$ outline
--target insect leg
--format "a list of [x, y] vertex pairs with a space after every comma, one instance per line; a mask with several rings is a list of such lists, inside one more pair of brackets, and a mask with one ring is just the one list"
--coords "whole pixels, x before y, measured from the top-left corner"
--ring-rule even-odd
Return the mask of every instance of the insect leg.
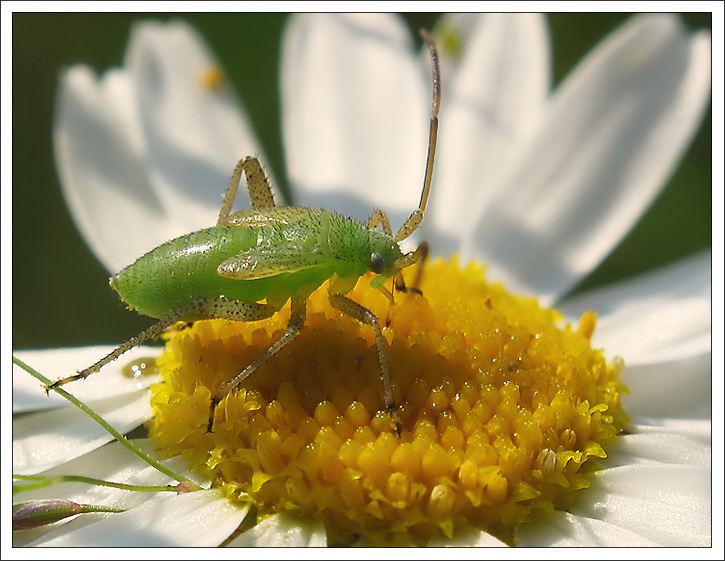
[[376, 209], [372, 214], [366, 223], [364, 227], [368, 230], [372, 230], [379, 225], [382, 224], [384, 233], [392, 237], [392, 232], [389, 220], [386, 213], [382, 210]]
[[423, 273], [424, 265], [429, 253], [429, 244], [426, 242], [422, 242], [415, 251], [406, 254], [396, 262], [396, 266], [400, 265], [401, 270], [402, 269], [416, 263], [418, 264], [417, 272], [414, 283], [411, 287], [407, 287], [400, 271], [394, 276], [395, 290], [402, 292], [414, 292], [418, 294], [422, 294], [420, 287]]
[[291, 308], [291, 315], [286, 332], [280, 339], [268, 348], [255, 360], [250, 364], [239, 374], [212, 397], [207, 432], [212, 432], [214, 413], [217, 406], [231, 391], [254, 372], [270, 358], [296, 338], [301, 330], [304, 326], [306, 317], [306, 300], [302, 299], [292, 299]]
[[235, 169], [229, 184], [219, 216], [217, 225], [221, 225], [226, 224], [233, 205], [241, 178], [242, 173], [245, 173], [252, 206], [254, 209], [271, 207], [275, 206], [274, 199], [272, 194], [271, 187], [258, 159], [255, 157], [248, 157], [239, 161]]
[[379, 363], [384, 391], [385, 405], [395, 424], [397, 436], [401, 436], [402, 426], [398, 415], [391, 382], [384, 339], [382, 333], [378, 317], [366, 308], [356, 302], [341, 294], [330, 293], [329, 298], [331, 305], [346, 315], [373, 327], [375, 331]]
[[392, 314], [395, 301], [394, 292], [414, 293], [418, 295], [423, 295], [420, 288], [425, 262], [429, 252], [429, 246], [427, 242], [422, 242], [416, 250], [405, 255], [399, 259], [397, 263], [403, 263], [404, 268], [417, 262], [418, 266], [414, 283], [410, 286], [407, 286], [401, 270], [396, 273], [393, 278], [393, 291], [388, 290], [384, 285], [379, 286], [378, 290], [384, 294], [389, 299], [390, 303], [386, 317], [385, 325], [389, 326], [392, 320]]
[[220, 318], [241, 321], [254, 321], [268, 318], [278, 311], [278, 308], [267, 304], [241, 302], [222, 298], [200, 298], [172, 313], [157, 322], [136, 336], [121, 345], [91, 366], [73, 375], [58, 380], [47, 386], [46, 391], [66, 384], [73, 381], [84, 379], [98, 371], [104, 366], [145, 341], [159, 336], [168, 328], [179, 321]]

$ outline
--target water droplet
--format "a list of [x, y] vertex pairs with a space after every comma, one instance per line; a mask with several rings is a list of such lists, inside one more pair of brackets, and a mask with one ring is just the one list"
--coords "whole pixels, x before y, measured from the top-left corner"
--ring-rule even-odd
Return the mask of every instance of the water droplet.
[[156, 374], [158, 373], [158, 369], [155, 358], [151, 357], [143, 357], [129, 363], [122, 368], [123, 375], [134, 380], [145, 375]]

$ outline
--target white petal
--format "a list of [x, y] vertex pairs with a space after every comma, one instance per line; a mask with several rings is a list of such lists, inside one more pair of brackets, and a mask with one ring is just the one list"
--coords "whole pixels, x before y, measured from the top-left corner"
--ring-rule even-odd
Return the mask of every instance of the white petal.
[[[119, 443], [114, 441], [91, 452], [45, 472], [43, 476], [76, 475], [123, 483], [142, 485], [167, 485], [173, 482], [168, 476], [151, 467]], [[50, 499], [68, 500], [81, 504], [89, 504], [121, 508], [132, 508], [150, 499], [153, 495], [145, 492], [133, 492], [79, 482], [66, 482], [47, 487], [17, 492], [13, 488], [13, 503], [28, 501]], [[21, 547], [40, 539], [51, 539], [64, 533], [93, 524], [103, 517], [102, 515], [91, 514], [67, 519], [51, 525], [13, 533], [13, 546]], [[178, 457], [163, 462], [183, 476], [194, 479], [180, 464]], [[154, 444], [148, 440], [135, 440], [134, 443], [147, 453], [153, 455]], [[20, 480], [14, 480], [13, 485], [23, 489], [28, 483]]]
[[109, 71], [98, 81], [89, 68], [84, 66], [74, 66], [61, 75], [56, 102], [54, 129], [55, 156], [64, 194], [78, 227], [96, 255], [111, 273], [129, 264], [141, 254], [177, 233], [165, 222], [164, 213], [159, 202], [150, 189], [146, 176], [143, 142], [128, 75], [121, 71]]
[[[667, 446], [672, 447], [674, 443], [679, 443], [679, 438], [684, 437], [687, 441], [691, 441], [694, 446], [698, 444], [709, 449], [712, 447], [712, 423], [710, 419], [691, 420], [685, 419], [652, 419], [648, 420], [642, 420], [629, 427], [632, 431], [632, 435], [659, 434], [674, 436], [674, 440]], [[707, 453], [703, 455], [682, 452], [678, 452], [678, 457], [696, 465], [710, 465], [711, 454]], [[666, 461], [667, 455], [655, 458], [659, 461]]]
[[299, 517], [290, 513], [281, 513], [266, 518], [230, 542], [229, 545], [233, 547], [325, 547], [327, 543], [326, 532], [322, 521]]
[[[84, 454], [112, 440], [112, 436], [80, 410], [74, 407], [29, 414], [13, 420], [13, 472], [20, 474], [36, 474]], [[122, 434], [138, 426], [152, 416], [153, 412], [150, 405], [149, 390], [142, 390], [137, 392], [116, 397], [88, 403], [93, 409]]]
[[516, 545], [524, 547], [651, 547], [660, 545], [644, 537], [629, 529], [620, 527], [600, 520], [573, 514], [566, 512], [557, 511], [550, 513], [537, 512], [533, 515], [530, 521], [516, 529]]
[[[52, 477], [58, 475], [75, 475], [128, 484], [156, 486], [166, 485], [177, 482], [149, 465], [117, 441], [113, 441], [84, 455], [43, 472], [43, 476]], [[65, 483], [14, 493], [15, 502], [54, 498], [83, 503], [101, 504], [119, 508], [130, 508], [142, 503], [150, 496], [144, 492], [131, 492], [124, 490], [78, 482], [63, 482]], [[179, 456], [161, 462], [182, 476], [190, 479], [201, 485], [209, 485], [208, 481], [195, 474], [189, 474], [185, 461]], [[134, 444], [153, 457], [158, 445], [151, 439], [134, 439]], [[18, 480], [21, 489], [26, 483]]]
[[622, 436], [606, 449], [610, 457], [606, 461], [606, 467], [618, 467], [635, 463], [639, 465], [654, 464], [673, 464], [710, 467], [711, 463], [711, 424], [710, 420], [690, 421], [675, 419], [653, 421], [649, 424], [638, 423], [627, 427], [632, 433]]
[[594, 475], [592, 487], [581, 492], [568, 513], [537, 513], [528, 524], [517, 529], [518, 544], [525, 546], [552, 546], [623, 547], [669, 545], [689, 546], [706, 545], [709, 538], [710, 456], [710, 422], [671, 420], [649, 425], [638, 424], [630, 427], [633, 433], [621, 437], [607, 447], [608, 456], [604, 469]]
[[[429, 217], [453, 239], [462, 237], [460, 232], [472, 229], [474, 220], [502, 186], [502, 176], [522, 143], [539, 124], [550, 87], [549, 43], [545, 16], [538, 14], [457, 14], [444, 16], [434, 29], [439, 42], [442, 90], [441, 127]], [[459, 247], [444, 248], [437, 239], [433, 250], [438, 253], [450, 253]], [[455, 53], [446, 47], [454, 44]]]
[[[127, 64], [134, 81], [148, 152], [151, 181], [169, 215], [184, 232], [214, 225], [233, 169], [240, 158], [261, 152], [250, 125], [242, 113], [234, 96], [225, 83], [213, 85], [204, 82], [209, 73], [221, 72], [216, 61], [196, 31], [186, 23], [177, 21], [169, 23], [145, 22], [134, 27], [126, 58]], [[246, 198], [246, 190], [240, 189], [240, 202]]]
[[[108, 365], [100, 372], [93, 375], [86, 379], [63, 387], [83, 402], [88, 402], [129, 393], [133, 393], [161, 380], [160, 375], [146, 374], [134, 379], [122, 374], [123, 367], [139, 359], [158, 357], [164, 350], [157, 347], [138, 347], [125, 354], [118, 360]], [[80, 348], [15, 351], [14, 355], [50, 380], [54, 380], [70, 375], [83, 368], [89, 366], [112, 351], [116, 347], [106, 346]], [[17, 365], [13, 365], [13, 413], [35, 410], [74, 406], [54, 392], [46, 393], [43, 385]]]
[[587, 309], [592, 309], [600, 315], [593, 338], [593, 346], [604, 348], [609, 356], [621, 355], [627, 365], [656, 364], [700, 355], [710, 350], [711, 324], [711, 277], [710, 268], [711, 256], [709, 252], [703, 252], [648, 274], [578, 296], [562, 304], [559, 309], [569, 317], [576, 317]]
[[712, 356], [710, 352], [692, 357], [675, 361], [627, 366], [623, 375], [622, 380], [629, 390], [629, 395], [623, 396], [623, 404], [633, 421], [651, 418], [708, 419], [712, 417], [711, 403], [712, 393]]
[[502, 192], [484, 210], [466, 253], [489, 263], [490, 278], [503, 281], [515, 291], [540, 295], [545, 304], [552, 302], [603, 259], [636, 222], [664, 184], [697, 128], [708, 100], [710, 81], [710, 37], [705, 33], [690, 35], [675, 16], [662, 14], [635, 17], [601, 45], [575, 70], [552, 98], [545, 124], [521, 154]]
[[137, 507], [122, 513], [105, 515], [102, 520], [73, 531], [67, 531], [52, 539], [45, 538], [31, 545], [50, 547], [212, 547], [220, 545], [241, 523], [249, 510], [249, 506], [238, 506], [228, 501], [219, 489], [174, 495], [157, 495]]
[[282, 87], [283, 117], [287, 167], [294, 192], [299, 195], [298, 204], [331, 209], [363, 221], [372, 210], [371, 201], [387, 212], [394, 228], [408, 216], [418, 202], [423, 181], [428, 128], [431, 85], [430, 60], [416, 56], [412, 48], [411, 36], [401, 20], [385, 14], [293, 15], [286, 30], [282, 62]]
[[[151, 467], [119, 443], [114, 441], [87, 454], [44, 472], [43, 476], [75, 475], [134, 485], [161, 486], [177, 483], [168, 476]], [[125, 509], [133, 508], [152, 498], [154, 494], [147, 492], [135, 492], [79, 482], [66, 482], [27, 491], [14, 492], [13, 497], [14, 502], [50, 499], [68, 500], [81, 504], [90, 504]], [[74, 531], [97, 522], [103, 515], [91, 514], [71, 518], [49, 526], [14, 533], [13, 544], [18, 547], [40, 539], [52, 539], [65, 533]], [[192, 480], [201, 485], [208, 486], [209, 481], [189, 473], [183, 460], [178, 456], [161, 462], [188, 479]], [[146, 439], [132, 441], [142, 450], [153, 456], [156, 445], [153, 441]], [[28, 483], [18, 480], [13, 483], [21, 488]]]
[[[75, 475], [128, 484], [156, 486], [174, 484], [174, 480], [150, 466], [119, 443], [114, 441], [81, 457], [77, 458], [45, 472], [43, 476]], [[66, 482], [28, 491], [14, 492], [13, 497], [14, 502], [48, 499], [68, 500], [81, 504], [91, 504], [126, 509], [133, 508], [152, 498], [154, 493], [136, 492], [78, 482]], [[23, 546], [40, 539], [48, 540], [93, 524], [105, 516], [97, 514], [90, 514], [67, 519], [54, 525], [13, 533], [13, 546]], [[161, 462], [183, 476], [201, 485], [208, 486], [209, 481], [195, 474], [189, 473], [183, 460], [178, 456]], [[146, 439], [132, 441], [147, 453], [153, 456], [156, 445], [153, 441]], [[22, 487], [26, 483], [18, 480], [13, 482]]]
[[709, 546], [711, 541], [710, 499], [711, 495], [711, 471], [708, 466], [665, 464], [654, 466], [648, 463], [630, 465], [604, 470], [593, 475], [592, 487], [583, 492], [581, 499], [571, 509], [572, 513], [600, 520], [635, 533], [663, 546], [687, 547], [698, 546]]

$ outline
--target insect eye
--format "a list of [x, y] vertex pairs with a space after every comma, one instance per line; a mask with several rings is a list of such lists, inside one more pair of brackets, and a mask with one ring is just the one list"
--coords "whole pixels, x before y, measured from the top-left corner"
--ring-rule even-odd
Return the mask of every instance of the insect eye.
[[386, 265], [385, 260], [382, 254], [378, 252], [373, 252], [371, 255], [369, 269], [374, 272], [378, 274], [382, 273], [385, 269]]

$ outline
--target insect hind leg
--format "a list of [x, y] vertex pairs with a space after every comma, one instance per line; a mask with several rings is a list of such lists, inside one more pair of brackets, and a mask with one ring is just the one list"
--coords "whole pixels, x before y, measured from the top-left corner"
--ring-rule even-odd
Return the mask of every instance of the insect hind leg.
[[275, 207], [275, 204], [270, 184], [266, 175], [258, 159], [252, 156], [241, 159], [236, 166], [229, 184], [220, 213], [218, 218], [217, 225], [222, 225], [227, 223], [236, 195], [242, 174], [245, 174], [252, 207], [256, 209], [263, 208]]
[[122, 344], [107, 355], [89, 367], [73, 375], [58, 380], [45, 387], [47, 391], [74, 381], [84, 379], [133, 348], [150, 339], [156, 338], [171, 326], [180, 321], [190, 321], [219, 318], [240, 321], [254, 321], [268, 318], [277, 312], [279, 308], [266, 304], [242, 302], [223, 298], [200, 298], [186, 305], [174, 312], [166, 316], [136, 336]]

